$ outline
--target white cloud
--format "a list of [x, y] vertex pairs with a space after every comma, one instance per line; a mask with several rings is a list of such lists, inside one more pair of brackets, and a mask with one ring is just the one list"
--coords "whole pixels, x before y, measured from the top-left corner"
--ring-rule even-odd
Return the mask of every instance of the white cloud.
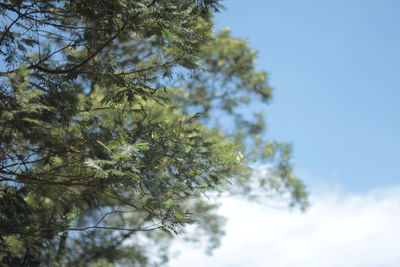
[[206, 266], [219, 267], [287, 267], [291, 266], [302, 267], [340, 267], [344, 266], [359, 267], [395, 267], [400, 266], [400, 187], [393, 187], [362, 194], [346, 194], [338, 192], [330, 192], [315, 196], [312, 200], [312, 206], [307, 213], [293, 212], [284, 209], [266, 208], [259, 204], [232, 199], [226, 199], [221, 208], [221, 213], [228, 217], [229, 221], [226, 226], [227, 234], [224, 238], [221, 247], [215, 251], [212, 257], [207, 256], [199, 249], [184, 247], [179, 257], [171, 262], [171, 267], [202, 267]]

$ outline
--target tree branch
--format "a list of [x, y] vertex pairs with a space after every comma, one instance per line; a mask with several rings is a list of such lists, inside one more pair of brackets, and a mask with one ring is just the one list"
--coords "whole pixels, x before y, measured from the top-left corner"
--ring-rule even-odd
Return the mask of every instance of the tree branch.
[[95, 226], [91, 226], [80, 228], [70, 228], [66, 230], [71, 231], [84, 231], [97, 229], [100, 230], [115, 230], [132, 232], [136, 232], [143, 231], [148, 232], [146, 231], [151, 231], [164, 228], [164, 225], [160, 225], [156, 227], [134, 228], [115, 227], [109, 226], [99, 226], [93, 225]]
[[19, 20], [21, 16], [19, 14], [16, 19], [9, 25], [6, 25], [5, 32], [4, 30], [3, 34], [0, 39], [0, 47], [1, 45], [4, 40], [6, 36], [10, 31], [12, 26]]
[[[91, 60], [97, 55], [106, 47], [114, 41], [128, 25], [129, 23], [130, 22], [126, 22], [121, 28], [104, 43], [98, 48], [97, 48], [95, 52], [90, 55], [84, 60], [78, 64], [68, 69], [50, 69], [40, 65], [43, 61], [43, 59], [39, 62], [28, 67], [28, 69], [34, 69], [50, 74], [72, 74], [73, 72], [89, 62]], [[1, 3], [0, 2], [0, 6], [2, 6], [17, 13], [17, 14], [26, 16], [26, 15], [8, 6]], [[6, 72], [0, 72], [0, 76], [4, 76], [12, 73], [18, 70], [14, 68], [14, 70]], [[149, 8], [154, 5], [157, 1], [158, 0], [154, 0], [146, 7]], [[142, 13], [138, 13], [132, 18], [135, 18], [141, 14]]]

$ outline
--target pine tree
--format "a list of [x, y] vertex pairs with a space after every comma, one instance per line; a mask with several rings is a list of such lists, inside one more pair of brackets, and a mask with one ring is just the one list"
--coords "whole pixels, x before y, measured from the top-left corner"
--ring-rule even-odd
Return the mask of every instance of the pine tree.
[[[256, 55], [244, 40], [231, 37], [228, 29], [215, 34], [212, 28], [212, 16], [221, 6], [218, 0], [6, 0], [1, 2], [0, 63], [0, 266], [112, 266], [118, 265], [139, 266], [156, 266], [168, 260], [167, 248], [171, 239], [178, 233], [185, 234], [185, 225], [198, 224], [195, 236], [207, 236], [209, 250], [217, 246], [223, 233], [223, 219], [215, 213], [217, 205], [207, 201], [208, 194], [275, 195], [288, 196], [291, 206], [307, 207], [307, 197], [303, 184], [292, 174], [289, 145], [266, 139], [263, 112], [248, 115], [245, 109], [251, 105], [264, 106], [271, 97], [271, 89], [267, 83], [266, 73], [255, 71], [254, 64]], [[255, 175], [252, 168], [256, 163], [269, 165], [267, 175]]]

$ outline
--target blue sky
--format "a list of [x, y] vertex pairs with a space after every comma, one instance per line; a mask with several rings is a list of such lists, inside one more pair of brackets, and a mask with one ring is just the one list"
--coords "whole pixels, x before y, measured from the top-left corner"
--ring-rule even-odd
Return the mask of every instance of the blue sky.
[[269, 81], [274, 90], [274, 99], [266, 112], [270, 137], [293, 143], [295, 171], [308, 183], [311, 190], [314, 185], [319, 184], [340, 186], [352, 192], [364, 192], [377, 187], [399, 184], [398, 174], [400, 143], [398, 139], [400, 131], [400, 33], [399, 1], [329, 0], [324, 1], [316, 0], [253, 0], [249, 1], [229, 0], [224, 2], [227, 9], [216, 16], [217, 28], [229, 27], [234, 36], [247, 39], [251, 47], [259, 52], [257, 65], [260, 70], [266, 70], [269, 74]]
[[398, 267], [400, 261], [398, 231], [400, 223], [400, 181], [399, 177], [400, 125], [400, 1], [384, 0], [227, 0], [225, 4], [227, 9], [216, 16], [217, 28], [229, 27], [234, 36], [248, 39], [251, 47], [259, 51], [257, 65], [260, 70], [266, 70], [269, 74], [270, 85], [275, 88], [274, 99], [266, 112], [270, 138], [293, 143], [295, 171], [307, 184], [310, 192], [311, 208], [305, 213], [274, 207], [274, 202], [251, 203], [229, 198], [223, 199], [220, 213], [227, 216], [226, 235], [212, 257], [205, 256], [198, 247], [192, 247], [178, 242], [176, 247], [181, 250], [181, 256], [173, 260], [170, 266], [179, 267], [189, 266], [238, 267], [304, 267], [339, 267], [343, 266], [362, 267]]

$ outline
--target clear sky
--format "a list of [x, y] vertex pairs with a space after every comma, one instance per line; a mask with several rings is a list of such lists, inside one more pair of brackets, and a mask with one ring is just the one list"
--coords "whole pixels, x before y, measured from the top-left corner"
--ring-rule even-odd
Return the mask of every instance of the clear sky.
[[339, 186], [353, 192], [364, 192], [377, 187], [399, 184], [400, 150], [400, 39], [400, 1], [394, 0], [259, 0], [228, 0], [224, 2], [227, 9], [216, 16], [217, 28], [229, 27], [234, 36], [247, 39], [251, 47], [258, 51], [257, 68], [268, 71], [270, 84], [274, 89], [274, 99], [267, 111], [268, 133], [273, 138], [293, 143], [295, 169], [299, 175], [307, 181], [311, 187], [315, 184], [326, 184]]
[[259, 51], [257, 67], [269, 73], [270, 85], [275, 88], [274, 100], [266, 111], [270, 137], [293, 143], [294, 150], [295, 173], [307, 183], [310, 192], [311, 208], [305, 213], [272, 208], [271, 203], [255, 204], [232, 199], [224, 199], [220, 212], [228, 218], [227, 233], [213, 257], [207, 257], [197, 248], [190, 249], [187, 244], [178, 244], [182, 251], [181, 255], [170, 264], [174, 267], [201, 267], [205, 266], [222, 267], [343, 267], [398, 267], [400, 262], [398, 230], [400, 225], [400, 140], [400, 28], [400, 0], [226, 0], [225, 5], [227, 9], [216, 16], [217, 28], [229, 27], [234, 36], [248, 39], [251, 47]]

